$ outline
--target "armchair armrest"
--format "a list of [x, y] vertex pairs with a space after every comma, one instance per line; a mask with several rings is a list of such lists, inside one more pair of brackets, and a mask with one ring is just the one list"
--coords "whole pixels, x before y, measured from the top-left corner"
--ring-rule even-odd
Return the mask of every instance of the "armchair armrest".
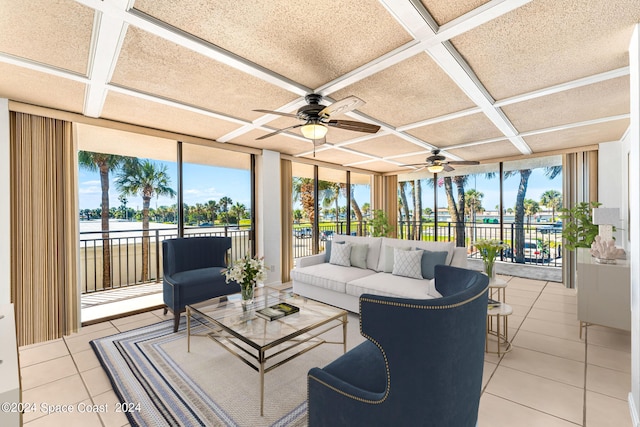
[[318, 254], [300, 258], [297, 261], [298, 265], [296, 266], [301, 268], [313, 265], [321, 264], [325, 262], [325, 253], [320, 253]]

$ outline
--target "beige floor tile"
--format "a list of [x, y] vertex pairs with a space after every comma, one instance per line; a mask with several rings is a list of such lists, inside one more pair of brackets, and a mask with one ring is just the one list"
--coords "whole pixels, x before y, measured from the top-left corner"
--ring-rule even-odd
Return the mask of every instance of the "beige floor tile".
[[57, 342], [62, 341], [64, 340], [60, 337], [59, 339], [40, 342], [19, 347], [19, 351], [27, 350], [47, 345]]
[[108, 326], [110, 327], [96, 331], [95, 331], [81, 335], [74, 335], [64, 338], [67, 345], [69, 349], [72, 354], [79, 352], [84, 351], [91, 349], [90, 341], [95, 339], [104, 337], [116, 334], [119, 332], [116, 328], [111, 325]]
[[627, 401], [617, 399], [597, 393], [587, 391], [586, 396], [586, 427], [620, 427], [633, 425]]
[[54, 341], [50, 341], [38, 346], [21, 347], [19, 350], [19, 361], [22, 368], [38, 363], [68, 355], [70, 354], [64, 340], [60, 339]]
[[73, 427], [103, 427], [98, 414], [91, 412], [92, 403], [89, 399], [84, 401], [70, 406], [71, 411], [67, 412], [59, 411], [61, 412], [54, 411], [48, 415], [42, 417], [25, 424], [27, 427], [52, 427], [56, 426]]
[[556, 322], [531, 318], [526, 318], [520, 328], [520, 329], [556, 337], [580, 342], [579, 332], [579, 328], [569, 325], [561, 324]]
[[560, 283], [552, 282], [548, 282], [543, 291], [544, 294], [548, 294], [571, 295], [577, 295], [577, 291], [574, 289], [569, 289], [564, 286], [564, 284]]
[[153, 322], [157, 322], [157, 317], [154, 313], [150, 312], [145, 312], [133, 315], [112, 320], [111, 322], [114, 326], [119, 327], [128, 323], [132, 323], [139, 322], [145, 320], [153, 320]]
[[529, 313], [528, 317], [536, 319], [546, 320], [555, 322], [562, 323], [573, 326], [577, 329], [579, 326], [579, 321], [576, 314], [543, 309], [538, 307], [533, 307]]
[[584, 363], [547, 354], [523, 348], [518, 348], [505, 355], [500, 366], [505, 366], [525, 372], [578, 387], [584, 387]]
[[[22, 402], [36, 403], [38, 409], [42, 405], [63, 405], [74, 404], [88, 399], [89, 395], [79, 374], [74, 375], [27, 390], [24, 390], [22, 394]], [[23, 422], [27, 422], [46, 415], [40, 411], [24, 413]]]
[[544, 302], [561, 303], [566, 304], [570, 304], [577, 305], [577, 295], [564, 295], [547, 293], [543, 292], [537, 301]]
[[[513, 314], [521, 317], [525, 317], [529, 312], [531, 310], [531, 306], [527, 305], [523, 305], [513, 304], [510, 302], [506, 302], [508, 305], [512, 307], [513, 313]], [[507, 297], [507, 300], [509, 301], [509, 297]]]
[[[486, 388], [486, 392], [515, 402], [577, 424], [581, 424], [583, 416], [583, 397], [584, 389], [572, 386], [503, 366], [499, 366]], [[562, 399], [557, 398], [562, 395]]]
[[562, 312], [566, 313], [577, 314], [577, 304], [573, 303], [567, 303], [559, 301], [539, 300], [535, 303], [534, 307], [549, 310]]
[[22, 390], [27, 390], [67, 377], [71, 376], [77, 373], [76, 367], [70, 355], [68, 355], [51, 360], [28, 366], [21, 370], [21, 380]]
[[591, 364], [603, 367], [628, 373], [631, 374], [631, 353], [624, 351], [620, 351], [613, 349], [596, 345], [589, 344], [587, 347], [587, 360], [589, 364]]
[[587, 365], [586, 388], [589, 390], [622, 400], [626, 400], [631, 388], [631, 378], [628, 373], [622, 372], [589, 364]]
[[100, 366], [100, 362], [95, 353], [93, 349], [77, 352], [72, 355], [74, 361], [77, 367], [79, 372], [83, 372]]
[[535, 298], [532, 298], [515, 294], [515, 293], [506, 292], [506, 303], [510, 305], [518, 305], [526, 307], [531, 307], [535, 301]]
[[527, 331], [520, 329], [512, 341], [515, 348], [524, 348], [580, 362], [584, 362], [585, 358], [585, 343], [580, 341], [568, 340], [538, 333]]
[[123, 332], [150, 325], [158, 323], [163, 321], [155, 316], [152, 317], [138, 320], [134, 322], [125, 323], [117, 326], [120, 331]]
[[534, 301], [539, 297], [540, 291], [535, 289], [531, 289], [518, 287], [510, 287], [507, 284], [506, 293], [507, 301], [511, 295], [518, 296], [530, 299]]
[[106, 329], [110, 329], [112, 326], [110, 322], [103, 322], [85, 326], [81, 327], [77, 333], [72, 334], [69, 338], [80, 336], [98, 331], [101, 331]]
[[587, 333], [587, 343], [597, 345], [624, 352], [631, 352], [631, 338], [629, 333], [615, 329], [609, 328], [596, 328], [593, 326], [589, 326]]
[[573, 423], [514, 402], [486, 392], [481, 396], [478, 420], [478, 426], [505, 427], [572, 427], [581, 426], [582, 423]]
[[105, 427], [119, 427], [128, 424], [128, 419], [124, 412], [116, 412], [116, 405], [120, 402], [114, 391], [108, 391], [92, 398], [95, 404], [104, 406], [108, 411], [99, 413], [99, 415]]
[[484, 388], [497, 368], [498, 365], [496, 364], [485, 361], [484, 363], [483, 372], [482, 387]]
[[86, 371], [81, 373], [82, 377], [91, 396], [96, 396], [103, 393], [113, 389], [109, 379], [102, 367], [97, 367]]

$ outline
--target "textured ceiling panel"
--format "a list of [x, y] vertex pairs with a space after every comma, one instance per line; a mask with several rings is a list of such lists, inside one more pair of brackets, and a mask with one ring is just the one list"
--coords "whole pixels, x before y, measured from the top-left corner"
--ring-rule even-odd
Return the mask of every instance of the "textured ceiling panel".
[[17, 1], [1, 0], [0, 5], [0, 51], [85, 75], [87, 74], [87, 68], [94, 15], [94, 11], [71, 0], [23, 0]]
[[316, 152], [315, 159], [312, 154], [304, 157], [308, 158], [341, 165], [363, 161], [368, 160], [369, 157], [362, 156], [354, 154], [340, 150], [334, 149], [327, 150]]
[[256, 138], [268, 133], [260, 130], [254, 130], [228, 141], [236, 144], [261, 149], [271, 150], [286, 154], [293, 155], [312, 150], [313, 146], [310, 142], [303, 141], [282, 135], [278, 135], [262, 140], [256, 140]]
[[515, 104], [504, 106], [503, 110], [518, 131], [522, 132], [565, 124], [585, 121], [598, 118], [628, 113], [630, 108], [629, 89], [629, 76], [619, 78], [573, 89]]
[[606, 142], [619, 141], [629, 126], [629, 120], [619, 120], [605, 123], [568, 129], [556, 132], [545, 133], [537, 135], [525, 137], [524, 139], [534, 152], [540, 152], [556, 150], [562, 148], [573, 148]]
[[448, 150], [451, 154], [462, 157], [466, 160], [478, 161], [496, 158], [521, 155], [521, 153], [510, 141], [506, 140], [491, 143], [474, 145], [475, 146], [469, 146], [462, 149], [456, 149]]
[[456, 119], [438, 123], [431, 125], [409, 130], [408, 133], [426, 141], [438, 147], [445, 147], [454, 145], [504, 136], [484, 114], [474, 114]]
[[187, 111], [155, 103], [126, 95], [110, 92], [106, 99], [102, 117], [118, 121], [130, 123], [152, 128], [167, 130], [174, 132], [211, 139], [216, 139], [236, 129], [239, 125], [226, 121], [212, 118]]
[[428, 55], [423, 53], [412, 57], [341, 90], [331, 95], [336, 99], [340, 99], [350, 95], [358, 96], [367, 103], [359, 110], [393, 126], [399, 126], [423, 120], [466, 109], [475, 106], [470, 100]]
[[634, 23], [640, 22], [640, 6], [637, 0], [626, 0], [616, 1], [614, 6], [610, 0], [584, 0], [578, 1], [536, 0], [453, 39], [452, 44], [463, 56], [495, 99], [501, 99], [610, 70], [628, 65], [628, 46]]
[[357, 167], [373, 171], [382, 173], [387, 172], [391, 172], [403, 170], [407, 169], [387, 162], [381, 161], [374, 161], [372, 162], [360, 165], [357, 165]]
[[315, 88], [384, 54], [411, 40], [407, 33], [377, 0], [341, 1], [319, 4], [287, 0], [252, 2], [225, 0], [213, 2], [195, 2], [187, 0], [164, 2], [152, 0], [139, 0], [135, 4], [136, 8], [174, 26], [184, 30], [240, 56], [311, 88]]
[[438, 25], [442, 25], [469, 12], [474, 9], [488, 2], [487, 0], [448, 0], [428, 1], [421, 0], [422, 4], [429, 13], [434, 19]]
[[357, 143], [348, 145], [348, 148], [381, 157], [386, 157], [398, 154], [418, 152], [419, 151], [426, 150], [424, 148], [400, 138], [392, 135], [385, 135], [383, 136]]
[[79, 113], [82, 114], [85, 88], [84, 84], [15, 66], [3, 63], [0, 64], [0, 98], [5, 98], [26, 103]]
[[129, 27], [112, 80], [116, 84], [161, 96], [232, 116], [252, 120], [261, 115], [250, 110], [256, 108], [275, 109], [293, 100], [296, 96], [268, 83], [181, 47], [173, 43], [144, 32], [134, 27]]

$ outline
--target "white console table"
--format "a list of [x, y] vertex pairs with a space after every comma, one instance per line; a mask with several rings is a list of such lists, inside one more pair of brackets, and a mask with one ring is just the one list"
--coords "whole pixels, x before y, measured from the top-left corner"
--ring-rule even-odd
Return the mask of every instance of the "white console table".
[[598, 264], [586, 248], [578, 248], [577, 253], [577, 272], [578, 318], [581, 323], [580, 337], [582, 334], [582, 327], [586, 324], [595, 324], [630, 331], [631, 327], [630, 288], [630, 269], [628, 260], [617, 260], [617, 264]]
[[[0, 341], [0, 374], [0, 403], [8, 402], [10, 403], [14, 402], [18, 403], [21, 401], [18, 356], [14, 311], [12, 304], [0, 304]], [[0, 426], [16, 427], [21, 425], [21, 414], [16, 411], [0, 411]]]

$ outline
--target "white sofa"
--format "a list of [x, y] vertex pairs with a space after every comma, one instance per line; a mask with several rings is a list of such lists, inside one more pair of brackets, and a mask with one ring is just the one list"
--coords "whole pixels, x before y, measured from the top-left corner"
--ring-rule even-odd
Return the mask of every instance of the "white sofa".
[[367, 245], [366, 256], [366, 268], [330, 264], [329, 254], [324, 252], [319, 254], [297, 259], [297, 266], [291, 272], [294, 293], [357, 313], [359, 312], [359, 296], [365, 293], [377, 295], [424, 299], [441, 297], [435, 287], [435, 279], [413, 278], [394, 274], [389, 264], [393, 264], [395, 248], [407, 250], [424, 250], [423, 256], [436, 256], [441, 260], [446, 252], [445, 264], [467, 269], [467, 259], [466, 248], [456, 248], [453, 242], [432, 242], [405, 240], [382, 237], [362, 237], [342, 235], [335, 235], [329, 248], [333, 247], [337, 244], [348, 243], [352, 245]]

